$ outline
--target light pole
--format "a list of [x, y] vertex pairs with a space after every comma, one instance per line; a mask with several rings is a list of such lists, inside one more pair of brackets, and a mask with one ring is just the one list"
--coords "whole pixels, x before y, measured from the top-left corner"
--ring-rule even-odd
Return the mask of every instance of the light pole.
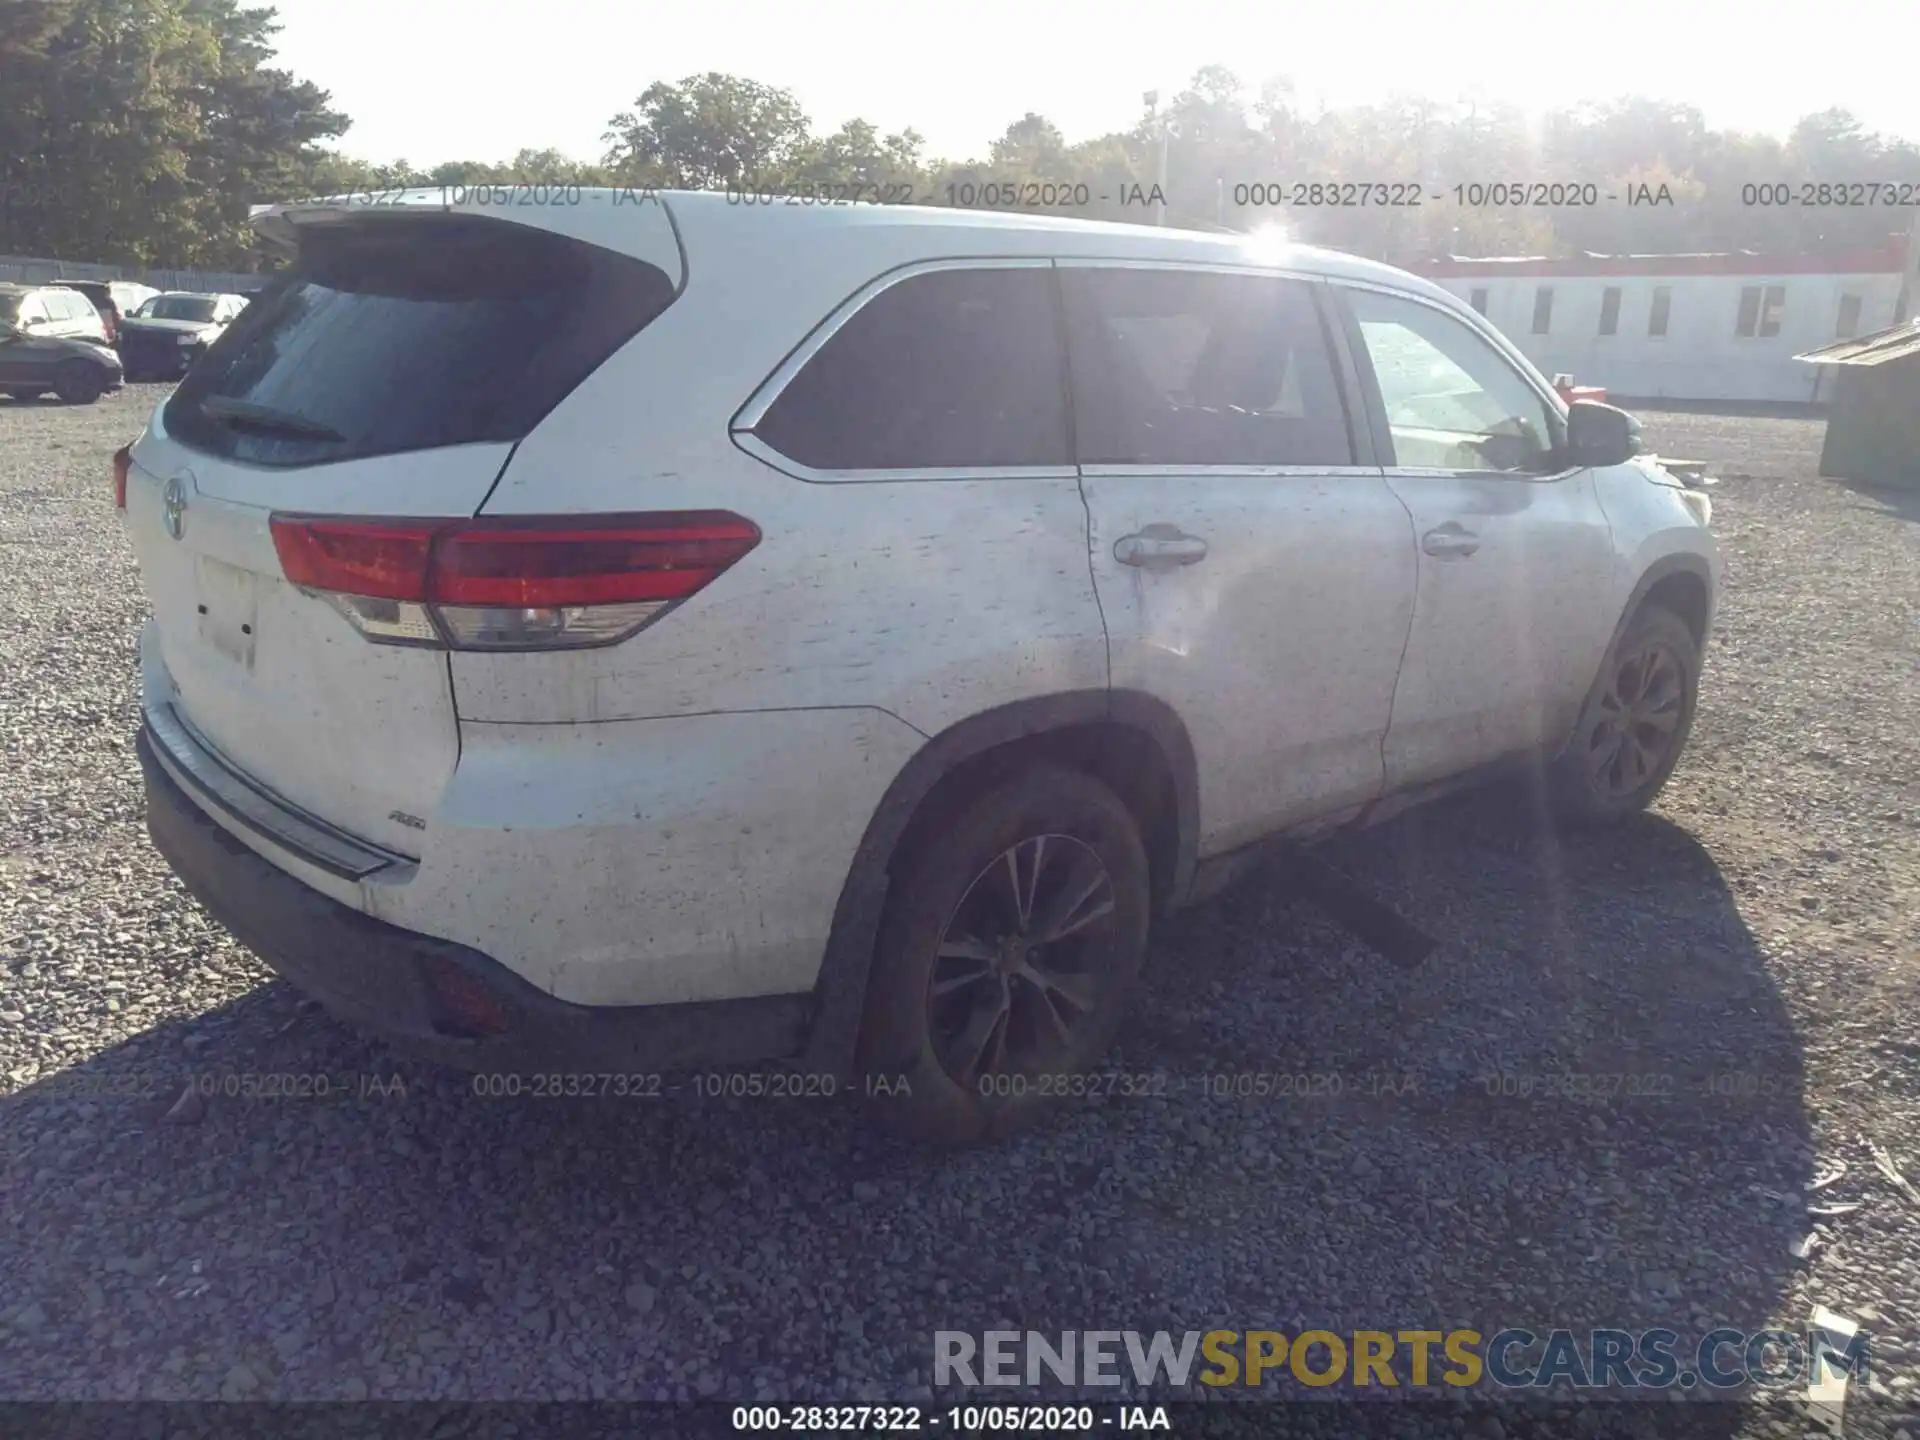
[[1167, 212], [1166, 193], [1168, 153], [1168, 133], [1166, 123], [1157, 110], [1159, 91], [1147, 91], [1143, 97], [1157, 133], [1158, 143], [1156, 188], [1161, 198], [1156, 211], [1155, 224], [1164, 226]]

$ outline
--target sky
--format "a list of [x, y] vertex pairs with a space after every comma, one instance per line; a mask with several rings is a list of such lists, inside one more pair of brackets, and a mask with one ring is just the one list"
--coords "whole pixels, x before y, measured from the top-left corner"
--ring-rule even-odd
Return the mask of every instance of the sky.
[[1835, 0], [1813, 7], [1689, 0], [1615, 0], [1578, 6], [1504, 0], [1297, 6], [1266, 0], [1195, 0], [1146, 5], [1117, 0], [977, 0], [943, 8], [901, 0], [756, 0], [634, 4], [634, 0], [266, 0], [280, 11], [279, 64], [326, 89], [355, 123], [338, 148], [373, 161], [504, 160], [518, 149], [552, 147], [578, 159], [598, 159], [607, 122], [650, 84], [716, 69], [792, 90], [819, 132], [859, 116], [887, 131], [913, 126], [926, 138], [928, 156], [974, 158], [1016, 118], [1035, 109], [1075, 141], [1134, 124], [1148, 89], [1170, 98], [1204, 64], [1226, 64], [1256, 93], [1263, 78], [1291, 74], [1302, 100], [1334, 106], [1379, 101], [1396, 92], [1513, 103], [1530, 112], [1634, 92], [1695, 103], [1713, 126], [1783, 134], [1801, 114], [1842, 104], [1870, 128], [1920, 141], [1915, 35], [1894, 18], [1911, 0]]

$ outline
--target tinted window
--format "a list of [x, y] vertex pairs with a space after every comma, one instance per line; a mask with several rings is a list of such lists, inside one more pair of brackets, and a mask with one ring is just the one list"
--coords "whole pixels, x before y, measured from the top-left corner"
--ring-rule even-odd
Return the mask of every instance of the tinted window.
[[1550, 470], [1554, 432], [1547, 403], [1491, 344], [1460, 322], [1431, 307], [1372, 292], [1353, 291], [1349, 297], [1379, 389], [1394, 449], [1392, 464], [1402, 467], [1525, 472]]
[[1617, 333], [1622, 296], [1622, 290], [1617, 287], [1606, 287], [1603, 292], [1601, 312], [1599, 324], [1599, 335], [1610, 336]]
[[1671, 303], [1671, 291], [1669, 287], [1662, 286], [1654, 288], [1649, 314], [1648, 335], [1654, 337], [1662, 337], [1667, 334]]
[[1167, 466], [1232, 465], [1347, 465], [1354, 461], [1345, 413], [1322, 325], [1311, 292], [1304, 282], [1264, 276], [1154, 269], [1088, 269], [1062, 269], [1072, 348], [1076, 430], [1082, 463]]
[[0, 321], [11, 323], [17, 321], [21, 313], [21, 297], [16, 294], [0, 293]]
[[1736, 335], [1743, 337], [1750, 337], [1754, 336], [1761, 303], [1761, 287], [1743, 287], [1740, 294], [1739, 310], [1736, 319]]
[[1862, 296], [1855, 294], [1842, 295], [1839, 305], [1835, 333], [1837, 338], [1851, 338], [1857, 334], [1862, 306]]
[[[191, 445], [255, 463], [295, 465], [474, 442], [520, 440], [585, 377], [671, 303], [674, 291], [666, 272], [643, 261], [520, 225], [462, 216], [425, 216], [330, 228], [306, 238], [296, 266], [253, 301], [193, 368], [165, 410], [168, 430]], [[339, 435], [293, 434], [253, 420], [217, 420], [199, 408], [210, 397], [235, 398]]]
[[1049, 271], [1040, 267], [937, 271], [910, 277], [879, 292], [842, 325], [782, 392], [754, 431], [766, 443], [805, 466], [827, 470], [1012, 467], [1070, 464], [1060, 348]]
[[214, 297], [194, 295], [162, 295], [154, 297], [143, 305], [140, 313], [143, 318], [207, 322], [213, 318], [215, 302]]
[[1768, 286], [1765, 290], [1757, 334], [1761, 337], [1775, 336], [1780, 333], [1784, 307], [1784, 286]]
[[1553, 303], [1553, 287], [1537, 287], [1535, 294], [1531, 329], [1533, 334], [1546, 334], [1550, 332]]

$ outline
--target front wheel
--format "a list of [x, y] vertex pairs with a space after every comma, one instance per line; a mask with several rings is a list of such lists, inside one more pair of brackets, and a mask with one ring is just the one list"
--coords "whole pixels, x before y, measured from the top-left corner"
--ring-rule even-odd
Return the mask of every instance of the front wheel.
[[55, 373], [55, 392], [64, 403], [84, 405], [95, 403], [103, 393], [104, 383], [97, 369], [83, 361], [71, 361], [61, 366]]
[[1633, 616], [1589, 696], [1571, 742], [1551, 769], [1551, 788], [1556, 810], [1575, 822], [1602, 823], [1620, 819], [1649, 805], [1674, 769], [1685, 746], [1694, 717], [1701, 666], [1700, 649], [1684, 620], [1658, 605], [1646, 605]]
[[886, 1127], [917, 1141], [956, 1145], [1007, 1135], [1082, 1088], [1074, 1082], [1096, 1062], [1112, 1039], [1143, 957], [1150, 913], [1149, 868], [1131, 812], [1107, 786], [1077, 771], [1037, 764], [958, 808], [913, 858], [896, 884], [883, 916], [863, 1021], [859, 1055], [869, 1110]]

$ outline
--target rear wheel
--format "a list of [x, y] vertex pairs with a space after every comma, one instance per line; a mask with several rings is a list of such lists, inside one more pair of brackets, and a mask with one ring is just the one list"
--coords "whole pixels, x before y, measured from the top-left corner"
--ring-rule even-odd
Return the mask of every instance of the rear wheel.
[[1645, 605], [1635, 614], [1589, 696], [1572, 740], [1551, 770], [1551, 789], [1557, 811], [1578, 822], [1605, 823], [1644, 809], [1658, 793], [1681, 757], [1693, 720], [1702, 658], [1692, 633], [1682, 618], [1656, 605]]
[[952, 1146], [1002, 1136], [1036, 1119], [1097, 1061], [1112, 1039], [1144, 953], [1150, 908], [1148, 863], [1133, 817], [1112, 790], [1084, 774], [1053, 766], [1034, 766], [959, 808], [913, 856], [895, 886], [882, 921], [861, 1035], [860, 1058], [870, 1112], [885, 1126], [912, 1139]]
[[99, 399], [104, 389], [104, 383], [98, 370], [85, 362], [75, 360], [61, 365], [55, 374], [55, 392], [64, 403], [81, 405], [92, 404]]

